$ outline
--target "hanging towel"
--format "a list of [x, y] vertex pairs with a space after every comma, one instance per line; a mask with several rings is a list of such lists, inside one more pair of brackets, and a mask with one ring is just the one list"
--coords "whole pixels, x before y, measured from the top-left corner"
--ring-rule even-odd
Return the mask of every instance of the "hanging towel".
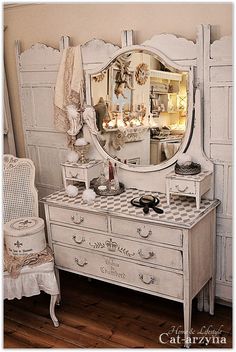
[[85, 96], [84, 87], [84, 80], [82, 62], [81, 49], [80, 45], [75, 47], [70, 47], [64, 50], [62, 56], [57, 78], [55, 89], [54, 110], [54, 120], [55, 126], [58, 130], [62, 132], [66, 132], [70, 127], [69, 121], [67, 117], [67, 113], [66, 108], [69, 105], [74, 105], [80, 112], [82, 117], [82, 109], [84, 105]]

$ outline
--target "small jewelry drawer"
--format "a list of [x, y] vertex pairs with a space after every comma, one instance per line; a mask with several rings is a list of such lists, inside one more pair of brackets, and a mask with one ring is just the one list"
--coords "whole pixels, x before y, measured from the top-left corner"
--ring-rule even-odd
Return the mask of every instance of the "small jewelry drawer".
[[85, 248], [90, 250], [94, 250], [105, 253], [142, 262], [148, 265], [149, 263], [175, 269], [182, 270], [183, 266], [182, 258], [182, 254], [180, 250], [172, 249], [153, 245], [121, 238], [106, 234], [102, 234], [90, 232], [84, 229], [77, 229], [54, 224], [51, 224], [52, 241], [56, 243], [68, 244], [78, 248]]
[[65, 223], [69, 225], [74, 225], [98, 230], [107, 231], [107, 218], [105, 215], [99, 214], [99, 215], [87, 212], [84, 212], [80, 210], [77, 211], [73, 210], [56, 207], [50, 206], [49, 208], [49, 212], [50, 220]]
[[194, 181], [184, 180], [175, 179], [171, 179], [170, 181], [169, 179], [170, 185], [169, 189], [171, 193], [189, 194], [196, 194], [196, 186]]
[[67, 178], [84, 179], [84, 169], [80, 168], [65, 166], [65, 175]]
[[86, 251], [77, 249], [69, 248], [55, 244], [53, 245], [56, 265], [62, 268], [86, 275], [90, 275], [94, 277], [105, 279], [107, 281], [121, 283], [127, 286], [135, 287], [144, 289], [148, 291], [155, 292], [164, 295], [174, 297], [179, 299], [183, 299], [183, 275], [168, 271], [137, 264], [102, 254], [98, 254], [93, 251]]
[[135, 221], [126, 220], [118, 218], [112, 217], [111, 220], [111, 227], [112, 233], [121, 235], [127, 237], [127, 236], [142, 239], [146, 239], [151, 242], [155, 242], [172, 245], [173, 246], [177, 246], [181, 247], [182, 245], [183, 237], [182, 230], [164, 226]]

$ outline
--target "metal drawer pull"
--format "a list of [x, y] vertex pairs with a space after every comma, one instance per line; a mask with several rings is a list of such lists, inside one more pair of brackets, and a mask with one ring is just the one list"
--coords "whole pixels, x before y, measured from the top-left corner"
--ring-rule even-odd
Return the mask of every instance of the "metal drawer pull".
[[138, 252], [139, 256], [143, 259], [148, 259], [152, 258], [155, 254], [153, 251], [149, 251], [147, 255], [145, 255], [142, 251], [142, 250], [141, 248]]
[[146, 274], [142, 275], [144, 274], [139, 274], [139, 277], [141, 281], [145, 284], [150, 285], [148, 284], [153, 284], [155, 280], [153, 276], [151, 275]]
[[188, 186], [185, 186], [182, 190], [179, 185], [176, 185], [177, 190], [180, 192], [185, 192], [188, 188]]
[[72, 238], [76, 244], [83, 244], [81, 243], [85, 242], [85, 239], [86, 238], [82, 237], [81, 238], [77, 240], [76, 237], [78, 236], [74, 235]]
[[71, 220], [76, 224], [81, 224], [84, 220], [84, 218], [80, 216], [81, 217], [76, 216], [76, 218], [73, 214], [71, 217]]
[[83, 267], [88, 264], [87, 260], [84, 258], [79, 260], [78, 258], [75, 258], [75, 262], [78, 266]]
[[150, 236], [151, 234], [152, 236], [152, 230], [149, 230], [147, 234], [142, 234], [142, 229], [141, 228], [137, 228], [137, 232], [141, 237], [146, 238]]

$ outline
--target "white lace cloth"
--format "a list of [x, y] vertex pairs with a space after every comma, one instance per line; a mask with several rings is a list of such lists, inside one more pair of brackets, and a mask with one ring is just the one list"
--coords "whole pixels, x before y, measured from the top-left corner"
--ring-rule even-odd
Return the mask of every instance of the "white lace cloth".
[[40, 294], [40, 291], [43, 291], [50, 295], [55, 295], [59, 294], [59, 290], [54, 271], [54, 262], [50, 262], [37, 266], [26, 266], [22, 268], [21, 273], [18, 278], [12, 278], [6, 270], [4, 273], [4, 299], [8, 299], [10, 300], [15, 298], [20, 299], [24, 296], [28, 297]]

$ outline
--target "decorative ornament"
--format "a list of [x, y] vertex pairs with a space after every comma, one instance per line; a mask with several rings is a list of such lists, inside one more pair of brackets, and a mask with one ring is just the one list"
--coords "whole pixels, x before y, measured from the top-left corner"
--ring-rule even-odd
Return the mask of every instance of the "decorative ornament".
[[140, 85], [144, 85], [146, 82], [148, 78], [150, 73], [148, 67], [148, 65], [144, 63], [140, 63], [136, 68], [135, 74], [136, 82]]
[[94, 201], [96, 197], [96, 193], [91, 189], [87, 189], [83, 191], [82, 197], [83, 201], [87, 203], [88, 204], [92, 204]]
[[94, 81], [99, 83], [100, 82], [104, 79], [105, 75], [105, 71], [102, 72], [98, 74], [93, 76], [93, 79]]
[[67, 161], [71, 162], [72, 163], [77, 163], [79, 158], [79, 157], [78, 153], [72, 150], [73, 151], [68, 152], [67, 157]]
[[179, 158], [177, 162], [179, 164], [177, 165], [183, 166], [187, 166], [191, 165], [192, 161], [192, 160], [191, 156], [186, 154], [182, 154]]
[[65, 189], [65, 191], [69, 198], [70, 197], [76, 197], [78, 195], [78, 191], [79, 192], [77, 187], [73, 185], [68, 185]]

